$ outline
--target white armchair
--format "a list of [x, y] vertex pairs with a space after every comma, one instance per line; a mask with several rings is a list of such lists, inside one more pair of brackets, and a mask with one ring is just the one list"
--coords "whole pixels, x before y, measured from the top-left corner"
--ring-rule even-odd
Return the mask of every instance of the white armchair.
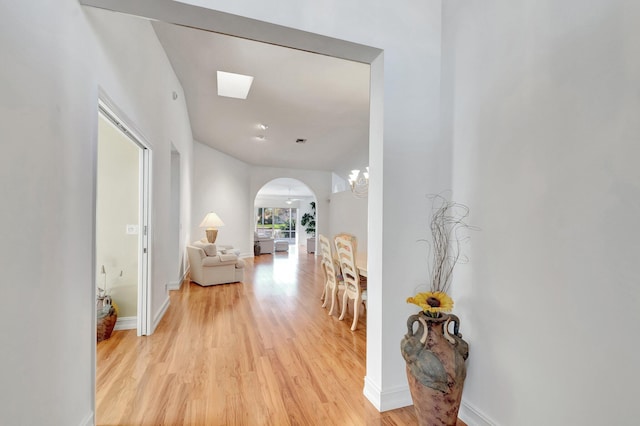
[[238, 258], [237, 254], [231, 253], [228, 249], [223, 253], [218, 251], [215, 244], [195, 242], [187, 246], [187, 253], [189, 260], [191, 281], [203, 286], [207, 286], [226, 283], [239, 282], [243, 280], [244, 270], [244, 261]]
[[275, 245], [273, 238], [265, 236], [259, 236], [258, 232], [254, 232], [254, 242], [258, 243], [260, 247], [260, 254], [273, 254]]

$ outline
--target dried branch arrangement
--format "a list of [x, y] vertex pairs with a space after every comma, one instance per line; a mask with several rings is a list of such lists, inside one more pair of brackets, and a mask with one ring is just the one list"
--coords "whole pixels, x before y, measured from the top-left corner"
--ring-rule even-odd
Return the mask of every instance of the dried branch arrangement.
[[432, 200], [433, 213], [430, 226], [433, 241], [421, 240], [428, 243], [433, 260], [429, 270], [431, 281], [431, 291], [448, 293], [454, 268], [459, 263], [465, 263], [469, 260], [461, 252], [461, 243], [469, 238], [462, 235], [462, 231], [473, 229], [465, 221], [469, 214], [469, 208], [465, 205], [450, 201], [439, 195], [429, 196]]

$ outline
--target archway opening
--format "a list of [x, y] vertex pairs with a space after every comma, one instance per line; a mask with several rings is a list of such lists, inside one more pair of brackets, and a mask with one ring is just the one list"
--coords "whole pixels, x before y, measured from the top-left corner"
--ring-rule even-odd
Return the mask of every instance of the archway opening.
[[[285, 243], [290, 247], [305, 250], [309, 253], [315, 253], [316, 211], [315, 213], [316, 196], [313, 190], [303, 182], [297, 179], [283, 177], [271, 180], [261, 187], [254, 200], [254, 236], [261, 238], [270, 238], [274, 240], [274, 250], [280, 249], [284, 250]], [[314, 217], [311, 222], [308, 217]]]

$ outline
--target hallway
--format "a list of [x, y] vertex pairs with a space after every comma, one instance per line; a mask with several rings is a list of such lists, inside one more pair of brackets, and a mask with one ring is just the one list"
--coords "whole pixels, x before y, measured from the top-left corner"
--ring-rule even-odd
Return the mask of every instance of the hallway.
[[362, 394], [365, 371], [366, 319], [364, 315], [356, 332], [350, 332], [350, 314], [342, 322], [328, 316], [320, 301], [323, 277], [318, 258], [303, 251], [299, 255], [293, 246], [291, 252], [246, 259], [245, 282], [204, 288], [192, 283], [184, 284], [179, 291], [171, 292], [171, 305], [153, 336], [137, 338], [134, 330], [115, 332], [111, 338], [98, 344], [97, 363], [97, 425], [173, 425], [190, 424], [213, 425], [356, 425], [372, 424], [397, 425], [416, 424], [413, 406], [380, 414]]

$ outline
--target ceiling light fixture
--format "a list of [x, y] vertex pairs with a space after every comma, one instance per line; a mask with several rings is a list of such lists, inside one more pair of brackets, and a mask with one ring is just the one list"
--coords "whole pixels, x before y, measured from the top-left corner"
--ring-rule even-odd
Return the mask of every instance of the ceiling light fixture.
[[263, 130], [267, 130], [269, 127], [268, 125], [264, 124], [259, 124], [259, 128]]
[[261, 141], [262, 141], [266, 140], [266, 136], [262, 135], [260, 135], [256, 136], [257, 139]]
[[366, 167], [366, 171], [361, 174], [360, 170], [356, 169], [352, 170], [348, 180], [352, 191], [356, 197], [362, 198], [367, 196], [368, 192], [369, 178], [369, 167]]
[[246, 99], [252, 84], [254, 77], [246, 75], [232, 73], [220, 71], [217, 71], [217, 87], [219, 96], [241, 99]]
[[286, 201], [284, 202], [288, 205], [291, 205], [294, 201], [298, 201], [301, 199], [297, 198], [292, 198], [291, 195], [291, 188], [289, 188], [288, 191], [289, 195]]

